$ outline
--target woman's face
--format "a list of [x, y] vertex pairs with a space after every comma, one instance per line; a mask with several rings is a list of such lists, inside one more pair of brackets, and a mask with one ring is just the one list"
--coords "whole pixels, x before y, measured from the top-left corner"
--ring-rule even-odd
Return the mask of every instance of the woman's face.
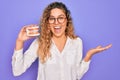
[[53, 36], [58, 37], [64, 36], [65, 35], [65, 31], [67, 22], [67, 19], [65, 13], [64, 14], [63, 10], [56, 8], [55, 8], [51, 10], [50, 16], [48, 20], [50, 28], [51, 32], [52, 30]]

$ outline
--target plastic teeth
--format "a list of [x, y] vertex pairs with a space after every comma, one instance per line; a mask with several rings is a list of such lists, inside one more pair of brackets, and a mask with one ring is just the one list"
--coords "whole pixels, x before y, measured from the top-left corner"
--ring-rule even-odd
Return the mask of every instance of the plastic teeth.
[[[31, 32], [35, 33], [35, 32], [39, 32], [39, 29], [38, 29], [39, 28], [39, 26], [34, 26], [34, 27], [31, 27], [31, 29], [33, 29], [32, 31], [29, 30], [29, 29], [26, 29], [26, 32], [27, 32], [27, 36], [39, 36], [40, 35], [40, 33], [36, 33], [36, 34], [30, 34]], [[36, 30], [37, 28], [38, 30]], [[34, 30], [35, 29], [35, 30]]]

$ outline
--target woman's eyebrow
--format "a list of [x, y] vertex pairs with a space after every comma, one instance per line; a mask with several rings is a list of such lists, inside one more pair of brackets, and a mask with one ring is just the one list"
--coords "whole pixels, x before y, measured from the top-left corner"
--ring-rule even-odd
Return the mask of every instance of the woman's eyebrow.
[[[62, 14], [61, 14], [59, 15], [58, 16], [58, 17], [62, 16], [66, 16]], [[56, 16], [50, 15], [50, 17], [54, 17]]]
[[58, 16], [66, 16], [62, 14], [60, 15]]

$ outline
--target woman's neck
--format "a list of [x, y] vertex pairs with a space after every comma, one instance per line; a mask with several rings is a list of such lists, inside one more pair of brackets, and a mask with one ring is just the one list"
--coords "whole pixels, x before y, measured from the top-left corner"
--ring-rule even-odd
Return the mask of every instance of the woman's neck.
[[53, 37], [53, 40], [56, 46], [60, 53], [62, 52], [65, 46], [67, 38], [66, 36], [62, 36], [60, 37]]
[[53, 36], [54, 43], [55, 42], [61, 42], [66, 41], [67, 36], [64, 35], [59, 37]]

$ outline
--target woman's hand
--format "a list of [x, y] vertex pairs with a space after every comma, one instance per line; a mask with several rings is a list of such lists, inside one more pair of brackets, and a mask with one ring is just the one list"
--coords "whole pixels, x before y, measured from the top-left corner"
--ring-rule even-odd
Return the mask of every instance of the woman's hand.
[[18, 35], [17, 41], [18, 40], [23, 42], [29, 39], [33, 38], [33, 36], [27, 36], [27, 34], [26, 29], [31, 27], [38, 26], [36, 25], [35, 25], [31, 24], [33, 25], [28, 25], [23, 27], [20, 31]]
[[[18, 35], [18, 37], [16, 41], [16, 43], [15, 50], [19, 50], [23, 48], [24, 42], [29, 39], [33, 38], [33, 36], [27, 36], [27, 34], [26, 29], [31, 27], [38, 26], [36, 25], [26, 25], [28, 26], [24, 26], [20, 31]], [[34, 33], [33, 32], [33, 34], [34, 34]]]
[[108, 44], [110, 45], [104, 46], [106, 47], [98, 46], [95, 48], [89, 50], [86, 55], [84, 59], [86, 62], [90, 60], [93, 55], [106, 50], [110, 48], [112, 45], [113, 44]]

